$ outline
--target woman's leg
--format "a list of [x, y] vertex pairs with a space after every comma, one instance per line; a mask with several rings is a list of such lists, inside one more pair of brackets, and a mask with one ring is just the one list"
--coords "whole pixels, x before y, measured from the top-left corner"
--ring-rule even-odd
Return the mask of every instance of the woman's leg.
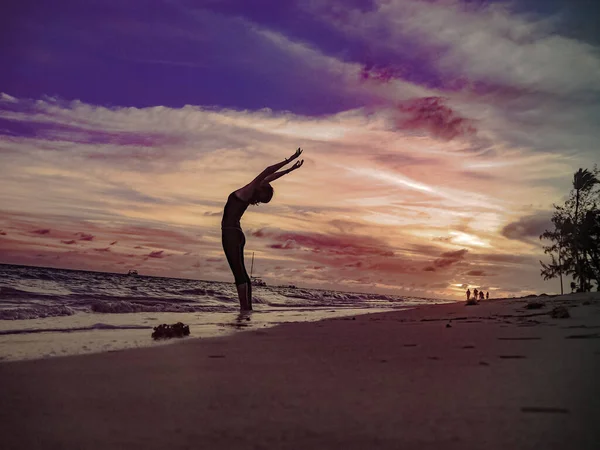
[[237, 229], [223, 229], [222, 234], [222, 242], [224, 251], [229, 264], [234, 276], [237, 291], [240, 304], [240, 309], [245, 310], [252, 310], [252, 292], [251, 281], [245, 268], [243, 251], [245, 243], [245, 237], [242, 231]]

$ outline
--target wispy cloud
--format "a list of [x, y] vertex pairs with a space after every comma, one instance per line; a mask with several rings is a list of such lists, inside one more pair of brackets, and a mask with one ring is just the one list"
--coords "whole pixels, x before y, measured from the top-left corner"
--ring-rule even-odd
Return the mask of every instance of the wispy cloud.
[[[0, 260], [27, 263], [54, 261], [64, 266], [111, 270], [117, 265], [157, 274], [230, 280], [220, 243], [219, 218], [228, 194], [248, 182], [266, 166], [287, 157], [298, 146], [305, 148], [303, 169], [276, 182], [273, 203], [250, 208], [243, 221], [249, 251], [255, 252], [267, 282], [295, 282], [320, 287], [390, 290], [412, 295], [462, 295], [464, 288], [489, 276], [497, 293], [546, 287], [539, 275], [540, 244], [535, 235], [544, 227], [552, 203], [562, 201], [573, 171], [597, 160], [600, 62], [597, 45], [558, 33], [554, 19], [520, 12], [498, 2], [463, 2], [458, 0], [345, 2], [334, 0], [263, 2], [269, 11], [241, 2], [160, 2], [152, 13], [109, 0], [103, 6], [112, 19], [107, 23], [80, 4], [40, 7], [40, 15], [14, 18], [28, 39], [17, 39], [3, 60], [11, 70], [0, 73], [6, 93], [0, 94]], [[45, 74], [34, 83], [19, 74]], [[68, 49], [54, 44], [69, 41]]]

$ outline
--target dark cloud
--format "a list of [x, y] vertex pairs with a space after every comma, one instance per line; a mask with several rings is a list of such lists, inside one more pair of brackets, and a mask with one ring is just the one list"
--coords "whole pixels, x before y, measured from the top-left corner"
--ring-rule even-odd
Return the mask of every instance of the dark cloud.
[[397, 122], [397, 126], [401, 129], [420, 129], [428, 131], [435, 137], [448, 141], [458, 137], [475, 135], [476, 131], [472, 121], [460, 116], [453, 110], [444, 104], [445, 99], [438, 97], [425, 97], [408, 101], [403, 103], [398, 106], [399, 111], [403, 113], [403, 117]]
[[110, 247], [105, 247], [107, 248], [95, 248], [92, 250], [99, 252], [110, 252]]
[[49, 229], [39, 229], [31, 231], [31, 233], [42, 235], [44, 235], [49, 234], [51, 230]]
[[423, 271], [434, 272], [437, 270], [432, 266], [428, 266], [424, 268]]
[[466, 249], [461, 249], [461, 250], [446, 252], [439, 255], [443, 258], [450, 258], [463, 259], [469, 251]]
[[552, 224], [550, 219], [552, 213], [548, 212], [542, 212], [534, 215], [525, 216], [514, 222], [508, 224], [502, 229], [501, 234], [508, 239], [519, 240], [528, 240], [534, 238], [538, 238], [546, 229], [551, 227]]
[[164, 256], [164, 251], [160, 250], [162, 251], [154, 251], [148, 254], [147, 257], [152, 258], [163, 258], [167, 256], [165, 254]]
[[471, 276], [488, 276], [488, 275], [485, 271], [481, 270], [472, 270], [468, 272], [467, 271], [466, 275]]
[[363, 262], [361, 261], [356, 261], [356, 262], [344, 265], [346, 266], [344, 267], [350, 267], [359, 268], [363, 266]]
[[61, 240], [61, 243], [69, 245], [76, 244], [77, 241], [73, 240]]
[[75, 234], [78, 236], [79, 236], [79, 240], [86, 241], [90, 241], [94, 240], [95, 236], [93, 236], [93, 235], [81, 232], [79, 232]]
[[328, 255], [351, 256], [361, 257], [368, 256], [377, 256], [392, 257], [394, 254], [393, 250], [382, 240], [367, 236], [351, 235], [347, 234], [331, 235], [316, 233], [305, 233], [283, 232], [263, 228], [252, 232], [252, 236], [262, 238], [266, 238], [275, 242], [269, 246], [272, 248], [285, 249], [306, 249], [314, 253], [319, 253]]
[[114, 241], [109, 244], [112, 246], [118, 243], [118, 241]]
[[203, 213], [204, 216], [219, 216], [223, 214], [223, 212], [222, 211], [212, 212], [208, 212], [208, 211]]
[[462, 249], [460, 250], [442, 253], [440, 258], [436, 259], [433, 263], [434, 268], [443, 268], [448, 267], [459, 262], [464, 259], [469, 250], [466, 249]]

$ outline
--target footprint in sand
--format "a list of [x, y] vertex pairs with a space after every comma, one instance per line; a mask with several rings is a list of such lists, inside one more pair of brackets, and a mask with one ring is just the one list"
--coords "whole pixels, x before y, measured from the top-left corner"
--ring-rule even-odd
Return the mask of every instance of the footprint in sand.
[[524, 359], [527, 357], [523, 355], [499, 355], [499, 358], [504, 359]]
[[415, 347], [418, 345], [416, 344], [405, 344], [402, 346], [407, 347]]
[[551, 413], [568, 414], [569, 410], [565, 408], [551, 407], [521, 407], [521, 412], [532, 413]]
[[463, 349], [473, 349], [476, 347], [472, 345], [466, 345], [461, 348]]
[[225, 358], [225, 355], [208, 355], [209, 358]]
[[496, 339], [501, 340], [539, 340], [542, 338], [538, 337], [499, 337]]
[[572, 335], [566, 336], [565, 339], [600, 339], [600, 334], [596, 333], [589, 333], [591, 334], [586, 334]]

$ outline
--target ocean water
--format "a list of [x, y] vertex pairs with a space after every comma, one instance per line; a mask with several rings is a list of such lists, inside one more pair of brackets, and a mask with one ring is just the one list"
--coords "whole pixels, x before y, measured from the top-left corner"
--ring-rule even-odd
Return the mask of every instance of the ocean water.
[[191, 336], [184, 339], [222, 336], [241, 331], [269, 327], [286, 322], [313, 321], [331, 318], [409, 308], [422, 304], [447, 303], [446, 300], [272, 286], [253, 287], [253, 313], [241, 315], [234, 283], [140, 276], [10, 265], [0, 265], [0, 361], [31, 359], [120, 350], [130, 348], [172, 344], [180, 339], [156, 341], [150, 337], [154, 327], [163, 323], [171, 324], [181, 322], [190, 326]]

